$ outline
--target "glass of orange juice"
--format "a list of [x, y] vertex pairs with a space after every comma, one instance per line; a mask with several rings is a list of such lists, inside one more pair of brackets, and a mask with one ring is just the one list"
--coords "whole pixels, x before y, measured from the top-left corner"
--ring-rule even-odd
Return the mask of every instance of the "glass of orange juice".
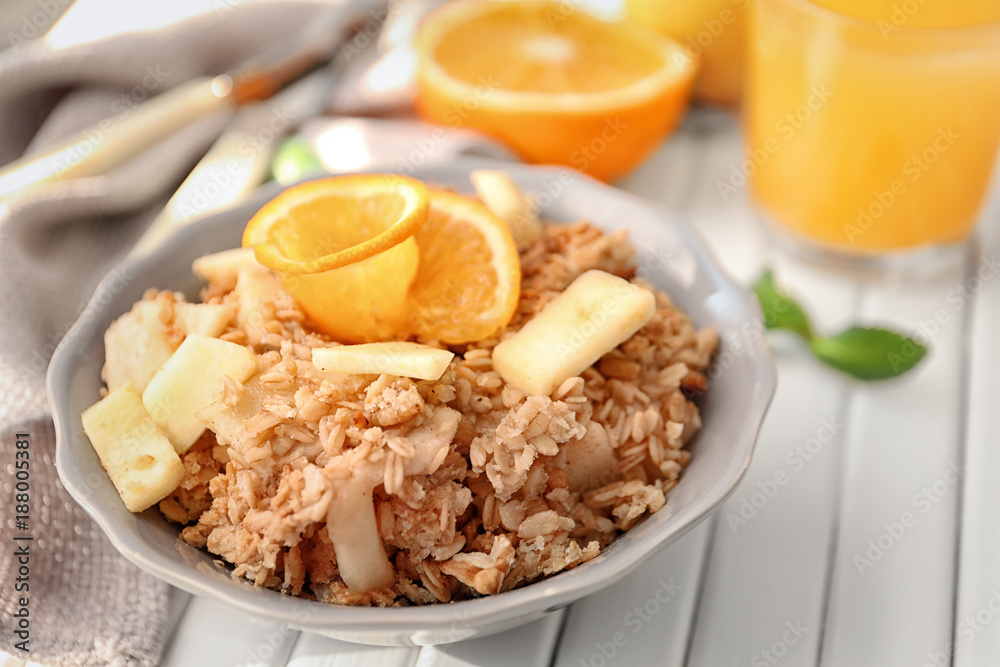
[[749, 54], [746, 112], [747, 160], [743, 165], [755, 203], [772, 226], [810, 247], [853, 258], [923, 255], [918, 251], [953, 246], [969, 237], [987, 192], [1000, 141], [1000, 0], [755, 0], [750, 17]]

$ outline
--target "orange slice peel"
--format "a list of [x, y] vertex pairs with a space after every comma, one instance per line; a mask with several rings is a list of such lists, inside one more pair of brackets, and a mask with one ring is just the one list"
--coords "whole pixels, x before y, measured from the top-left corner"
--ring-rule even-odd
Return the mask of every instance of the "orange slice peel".
[[481, 340], [499, 332], [511, 320], [519, 301], [521, 276], [519, 252], [508, 225], [476, 199], [447, 191], [431, 189], [412, 178], [386, 174], [334, 177], [291, 186], [259, 210], [245, 228], [243, 246], [252, 246], [258, 262], [278, 272], [285, 290], [297, 301], [314, 326], [342, 342], [363, 343], [414, 337], [453, 345]]
[[517, 247], [508, 225], [478, 200], [454, 192], [432, 189], [430, 199], [430, 210], [427, 221], [415, 236], [420, 254], [420, 267], [410, 290], [411, 305], [410, 330], [422, 339], [457, 344], [481, 340], [497, 334], [512, 319], [520, 297], [521, 268]]
[[284, 273], [299, 274], [315, 274], [339, 268], [365, 260], [393, 247], [413, 236], [427, 218], [429, 199], [428, 189], [422, 182], [408, 177], [388, 174], [364, 174], [326, 178], [308, 182], [287, 189], [262, 207], [246, 226], [243, 237], [243, 247], [253, 247], [256, 258], [263, 265]]

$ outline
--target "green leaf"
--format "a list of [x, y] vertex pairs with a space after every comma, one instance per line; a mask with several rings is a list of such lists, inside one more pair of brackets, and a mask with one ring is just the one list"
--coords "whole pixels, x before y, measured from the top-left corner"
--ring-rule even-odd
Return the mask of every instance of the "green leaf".
[[284, 140], [273, 156], [270, 167], [272, 177], [280, 183], [286, 185], [294, 183], [312, 174], [325, 173], [325, 168], [313, 150], [310, 144], [302, 137], [295, 135]]
[[760, 301], [764, 315], [766, 329], [784, 329], [795, 333], [807, 340], [811, 340], [814, 334], [808, 317], [798, 303], [778, 288], [774, 281], [772, 271], [767, 270], [755, 285], [754, 290]]
[[881, 328], [852, 327], [832, 338], [815, 338], [809, 343], [813, 353], [824, 362], [861, 380], [882, 380], [896, 377], [915, 367], [926, 354], [927, 348], [916, 341], [893, 331]]

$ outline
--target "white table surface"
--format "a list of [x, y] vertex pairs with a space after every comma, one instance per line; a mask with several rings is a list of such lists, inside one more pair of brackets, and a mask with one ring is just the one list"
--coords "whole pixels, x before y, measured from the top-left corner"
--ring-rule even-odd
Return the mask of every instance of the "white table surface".
[[[849, 380], [814, 361], [799, 342], [780, 334], [770, 338], [781, 380], [746, 479], [718, 512], [619, 584], [525, 628], [444, 647], [382, 648], [352, 645], [258, 620], [177, 591], [164, 666], [314, 667], [381, 666], [391, 667], [608, 666], [850, 665], [963, 667], [1000, 664], [1000, 536], [992, 510], [1000, 504], [1000, 485], [993, 481], [1000, 468], [1000, 344], [1000, 283], [985, 264], [1000, 248], [995, 204], [968, 250], [963, 267], [923, 280], [861, 280], [813, 268], [772, 249], [753, 219], [743, 190], [723, 201], [718, 186], [743, 159], [737, 123], [728, 113], [700, 111], [621, 187], [670, 207], [697, 230], [734, 277], [750, 285], [767, 263], [812, 313], [819, 330], [831, 332], [856, 321], [887, 324], [916, 333], [942, 310], [947, 320], [929, 335], [931, 351], [917, 370], [894, 382], [867, 385]], [[677, 584], [680, 591], [662, 606], [651, 598], [660, 579]], [[735, 521], [746, 502], [760, 506], [744, 525]], [[976, 295], [960, 304], [954, 295], [964, 286]], [[626, 636], [621, 648], [611, 642], [619, 630]], [[638, 617], [635, 607], [645, 607], [653, 613]], [[983, 266], [983, 280], [972, 279]]]

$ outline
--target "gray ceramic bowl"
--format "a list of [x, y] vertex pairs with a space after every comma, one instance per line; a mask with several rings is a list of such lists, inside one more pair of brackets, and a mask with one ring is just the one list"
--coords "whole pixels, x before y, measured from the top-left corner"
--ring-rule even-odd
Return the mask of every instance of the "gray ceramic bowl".
[[[630, 195], [566, 169], [502, 164], [522, 188], [535, 195], [546, 217], [560, 222], [585, 218], [608, 230], [627, 228], [639, 253], [640, 274], [668, 292], [699, 326], [715, 324], [721, 341], [711, 386], [702, 403], [704, 427], [692, 445], [693, 457], [678, 486], [669, 493], [666, 506], [619, 538], [597, 558], [581, 566], [517, 590], [489, 597], [433, 606], [387, 609], [340, 607], [286, 596], [233, 578], [208, 555], [179, 541], [177, 531], [154, 508], [138, 515], [127, 512], [82, 430], [80, 414], [99, 399], [104, 330], [150, 287], [177, 289], [195, 298], [200, 285], [190, 271], [192, 260], [204, 254], [238, 246], [246, 220], [280, 189], [267, 186], [240, 207], [213, 216], [180, 231], [147, 256], [127, 259], [103, 280], [83, 314], [56, 350], [46, 378], [58, 436], [57, 467], [65, 487], [97, 522], [120, 552], [139, 567], [181, 589], [290, 626], [350, 641], [383, 645], [422, 645], [446, 643], [514, 628], [617, 582], [641, 562], [698, 524], [734, 490], [747, 468], [758, 431], [776, 385], [776, 372], [760, 331], [760, 310], [754, 298], [723, 273], [695, 236], [672, 216]], [[469, 191], [469, 169], [498, 164], [470, 161], [417, 170], [415, 177]]]

